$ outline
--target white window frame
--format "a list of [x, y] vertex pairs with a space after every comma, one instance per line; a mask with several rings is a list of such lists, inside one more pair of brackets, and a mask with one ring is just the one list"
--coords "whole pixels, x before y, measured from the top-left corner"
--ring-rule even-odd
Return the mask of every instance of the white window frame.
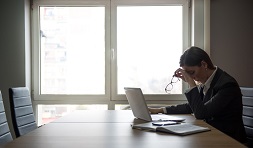
[[[39, 7], [42, 6], [104, 6], [105, 8], [105, 20], [109, 20], [110, 8], [110, 0], [79, 0], [75, 1], [57, 0], [34, 0], [33, 7], [33, 37], [34, 41], [32, 42], [33, 44], [33, 84], [32, 88], [33, 92], [34, 100], [40, 100], [55, 101], [62, 102], [60, 101], [69, 102], [81, 102], [88, 103], [97, 102], [104, 103], [108, 101], [110, 97], [110, 89], [109, 91], [110, 85], [109, 81], [110, 79], [110, 62], [109, 60], [105, 60], [105, 66], [106, 64], [105, 71], [105, 95], [50, 95], [45, 95], [40, 94], [40, 87], [39, 89], [40, 83], [40, 41], [39, 16]], [[105, 40], [105, 53], [106, 59], [111, 56], [110, 55], [109, 49], [110, 43], [109, 45], [110, 33], [110, 21], [105, 21]]]
[[[190, 42], [189, 23], [190, 19], [189, 18], [189, 13], [190, 1], [186, 0], [155, 0], [157, 1], [151, 0], [112, 0], [112, 6], [111, 10], [113, 15], [110, 17], [112, 17], [111, 22], [112, 28], [116, 28], [116, 19], [117, 11], [116, 13], [117, 6], [150, 6], [154, 5], [158, 6], [175, 5], [182, 5], [183, 7], [183, 47], [182, 51], [188, 47]], [[159, 95], [145, 95], [145, 99], [148, 100], [164, 101], [165, 100], [182, 100], [180, 101], [186, 100], [183, 94], [161, 94]], [[116, 34], [117, 34], [116, 30], [112, 30], [112, 35], [111, 33], [112, 38], [112, 42], [111, 47], [112, 52], [116, 52], [114, 54], [114, 59], [117, 59], [116, 54], [117, 49], [116, 40]], [[117, 93], [117, 89], [112, 89], [112, 100], [126, 100], [126, 99], [125, 95], [118, 95]], [[116, 62], [112, 62], [112, 77], [116, 78], [117, 76], [117, 67]], [[117, 88], [117, 80], [115, 79], [111, 79], [111, 83], [113, 87]], [[183, 83], [183, 91], [187, 86]]]
[[[123, 5], [134, 6], [138, 5], [142, 6], [157, 5], [183, 5], [183, 50], [190, 46], [190, 41], [190, 16], [190, 8], [189, 10], [191, 4], [189, 0], [123, 0], [76, 0], [72, 1], [64, 0], [33, 0], [32, 25], [32, 61], [33, 59], [32, 66], [32, 94], [36, 104], [43, 103], [48, 104], [57, 103], [68, 103], [72, 104], [79, 103], [77, 104], [83, 103], [90, 104], [94, 103], [101, 104], [108, 104], [111, 109], [114, 104], [123, 103], [127, 103], [125, 95], [118, 95], [116, 89], [117, 85], [116, 79], [111, 79], [111, 77], [116, 78], [116, 62], [111, 62], [116, 54], [116, 30], [110, 30], [110, 28], [115, 28], [116, 22], [116, 7], [119, 5]], [[40, 47], [39, 14], [39, 6], [100, 6], [105, 6], [105, 28], [106, 41], [105, 54], [106, 58], [105, 77], [106, 80], [105, 95], [91, 95], [87, 96], [79, 95], [40, 95], [39, 89], [40, 83], [39, 78], [40, 80], [40, 60], [38, 60], [40, 57], [40, 51], [38, 50]], [[161, 103], [165, 101], [177, 102], [181, 102], [186, 100], [183, 94], [177, 95], [169, 95], [166, 94], [162, 95], [145, 95], [146, 99], [153, 103]], [[115, 14], [110, 16], [109, 14]]]

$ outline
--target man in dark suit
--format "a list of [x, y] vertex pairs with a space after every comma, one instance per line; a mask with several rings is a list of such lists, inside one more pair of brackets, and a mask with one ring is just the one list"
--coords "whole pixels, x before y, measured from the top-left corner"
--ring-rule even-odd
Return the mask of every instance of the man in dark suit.
[[241, 142], [245, 142], [246, 138], [245, 130], [243, 125], [242, 116], [242, 96], [239, 85], [235, 79], [224, 71], [216, 66], [214, 66], [210, 58], [207, 53], [203, 50], [197, 47], [191, 47], [183, 53], [180, 59], [180, 68], [176, 70], [174, 76], [179, 78], [188, 83], [189, 87], [185, 93], [188, 103], [165, 107], [166, 108], [149, 108], [151, 113], [183, 114], [193, 113], [197, 119], [202, 119], [212, 126], [216, 128], [235, 139]]

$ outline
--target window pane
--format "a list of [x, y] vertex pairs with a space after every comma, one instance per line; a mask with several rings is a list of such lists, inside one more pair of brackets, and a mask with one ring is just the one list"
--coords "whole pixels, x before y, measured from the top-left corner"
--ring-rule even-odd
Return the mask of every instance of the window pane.
[[40, 16], [41, 38], [40, 68], [41, 80], [40, 86], [41, 90], [41, 94], [105, 94], [105, 7], [40, 7]]
[[[129, 7], [119, 6], [117, 9], [117, 53], [118, 91], [119, 95], [124, 93], [123, 87], [141, 87], [144, 94], [165, 94], [164, 88], [170, 81], [175, 71], [179, 66], [179, 59], [182, 52], [183, 37], [182, 36], [182, 6], [135, 6]], [[182, 81], [173, 84], [172, 94], [182, 94]]]

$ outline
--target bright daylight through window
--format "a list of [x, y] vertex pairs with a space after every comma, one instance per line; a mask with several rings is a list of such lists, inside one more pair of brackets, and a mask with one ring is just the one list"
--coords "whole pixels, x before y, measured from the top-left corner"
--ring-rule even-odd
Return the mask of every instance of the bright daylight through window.
[[104, 28], [105, 24], [104, 20], [105, 12], [104, 7], [40, 7], [40, 11], [41, 41], [41, 94], [105, 94], [105, 88], [105, 42], [104, 38], [105, 34]]
[[[182, 95], [183, 87], [182, 81], [172, 83], [173, 89], [166, 92], [165, 88], [171, 81], [172, 76], [179, 65], [179, 58], [188, 42], [188, 0], [157, 0], [153, 1], [147, 0], [94, 0], [90, 1], [84, 0], [67, 1], [63, 0], [33, 0], [33, 73], [33, 88], [34, 98], [38, 108], [38, 120], [41, 125], [50, 122], [75, 110], [88, 110], [129, 109], [124, 93], [124, 87], [139, 87], [142, 89], [146, 99], [161, 101], [162, 100], [169, 100]], [[167, 95], [168, 92], [173, 95]]]
[[[105, 45], [104, 37], [105, 33], [104, 26], [104, 7], [40, 7], [40, 18], [42, 35], [41, 38], [41, 94], [105, 94]], [[182, 52], [182, 6], [142, 6], [140, 7], [118, 7], [117, 12], [117, 36], [118, 88], [118, 93], [123, 93], [123, 87], [128, 86], [141, 87], [145, 93], [154, 94], [160, 94], [164, 93], [164, 88], [178, 65], [178, 58]], [[172, 93], [180, 93], [183, 85], [177, 84]]]
[[98, 101], [125, 100], [124, 91], [123, 87], [140, 87], [145, 95], [158, 95], [166, 100], [171, 95], [166, 95], [167, 93], [181, 95], [183, 90], [183, 85], [181, 80], [173, 84], [173, 90], [165, 92], [165, 88], [170, 81], [175, 71], [179, 66], [179, 58], [188, 42], [188, 4], [187, 0], [160, 0], [151, 2], [147, 0], [135, 2], [112, 0], [91, 1], [79, 0], [60, 4], [61, 0], [44, 1], [40, 0], [35, 0], [34, 5], [34, 29], [34, 64], [33, 69], [34, 79], [33, 84], [34, 88], [35, 100], [49, 100], [53, 97], [57, 100], [88, 100], [93, 103], [101, 103]]
[[[173, 75], [174, 71], [178, 66], [179, 57], [182, 53], [182, 6], [136, 6], [132, 7], [117, 7], [117, 50], [118, 56], [117, 60], [118, 64], [118, 92], [124, 93], [122, 88], [126, 86], [135, 87], [141, 87], [143, 92], [147, 94], [161, 94], [165, 93], [164, 88], [170, 80]], [[171, 93], [182, 93], [182, 83], [177, 83]]]

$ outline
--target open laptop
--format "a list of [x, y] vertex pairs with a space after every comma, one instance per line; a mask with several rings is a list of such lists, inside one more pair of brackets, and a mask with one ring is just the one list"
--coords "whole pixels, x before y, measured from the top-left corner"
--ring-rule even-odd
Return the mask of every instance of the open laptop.
[[169, 115], [161, 114], [150, 114], [148, 108], [143, 94], [141, 89], [140, 88], [124, 87], [125, 92], [127, 100], [128, 100], [130, 107], [132, 110], [133, 114], [136, 118], [148, 121], [172, 121], [181, 122], [185, 120], [186, 119], [174, 117]]

